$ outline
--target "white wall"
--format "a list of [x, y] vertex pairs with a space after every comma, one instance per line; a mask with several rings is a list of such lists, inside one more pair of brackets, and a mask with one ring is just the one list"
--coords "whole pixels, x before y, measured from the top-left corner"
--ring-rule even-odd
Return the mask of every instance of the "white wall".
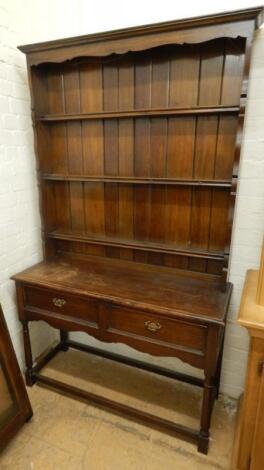
[[[10, 275], [36, 262], [41, 259], [40, 228], [33, 143], [30, 115], [30, 107], [24, 56], [15, 49], [17, 44], [41, 41], [118, 28], [230, 10], [230, 1], [212, 2], [201, 1], [177, 2], [166, 0], [159, 2], [135, 0], [130, 7], [126, 2], [99, 0], [93, 3], [82, 0], [45, 0], [26, 0], [22, 3], [17, 0], [0, 1], [0, 174], [0, 296], [19, 359], [23, 362], [20, 325], [17, 320], [13, 283], [9, 279]], [[246, 123], [242, 147], [240, 175], [231, 253], [230, 280], [235, 284], [229, 315], [225, 347], [222, 380], [222, 392], [237, 397], [241, 392], [243, 386], [248, 343], [247, 333], [235, 324], [246, 269], [258, 266], [264, 221], [264, 29], [257, 32], [253, 53]], [[36, 354], [48, 341], [52, 341], [54, 337], [49, 328], [43, 324], [33, 324], [33, 344]], [[232, 1], [232, 9], [246, 8], [255, 5], [255, 1]], [[119, 351], [129, 354], [140, 355], [127, 348], [119, 345]], [[158, 359], [168, 366], [174, 367], [174, 360]]]
[[[24, 364], [24, 359], [21, 326], [17, 318], [14, 282], [10, 280], [10, 276], [41, 260], [40, 221], [38, 207], [38, 199], [32, 129], [30, 111], [29, 92], [24, 58], [16, 48], [18, 42], [22, 40], [13, 21], [18, 12], [12, 11], [9, 4], [0, 0], [0, 301], [2, 305], [20, 364]], [[33, 350], [35, 354], [39, 354], [43, 348], [54, 336], [47, 325], [35, 323], [31, 325]]]

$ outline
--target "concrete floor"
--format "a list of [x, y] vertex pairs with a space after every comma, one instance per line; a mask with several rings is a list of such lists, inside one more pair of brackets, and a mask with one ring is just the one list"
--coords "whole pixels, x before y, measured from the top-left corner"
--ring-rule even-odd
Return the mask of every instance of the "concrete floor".
[[[228, 470], [230, 464], [236, 406], [236, 402], [220, 398], [214, 408], [210, 447], [208, 457], [198, 453], [195, 445], [138, 424], [97, 408], [60, 395], [36, 385], [28, 390], [34, 413], [33, 419], [25, 425], [0, 456], [0, 470], [7, 470], [161, 470]], [[66, 353], [62, 352], [42, 371], [47, 375], [77, 386], [101, 393], [110, 398], [121, 400], [126, 403], [197, 428], [202, 390], [145, 372], [72, 350]]]

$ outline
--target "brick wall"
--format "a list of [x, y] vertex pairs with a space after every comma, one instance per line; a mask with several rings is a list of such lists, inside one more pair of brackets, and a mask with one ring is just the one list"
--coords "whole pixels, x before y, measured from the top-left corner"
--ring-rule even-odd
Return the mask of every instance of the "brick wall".
[[[24, 365], [24, 358], [22, 344], [21, 326], [17, 318], [14, 282], [10, 280], [10, 276], [41, 260], [40, 220], [38, 206], [38, 196], [30, 109], [29, 90], [27, 80], [25, 57], [15, 48], [21, 38], [14, 28], [11, 11], [0, 5], [0, 299], [20, 364]], [[39, 354], [45, 345], [53, 339], [54, 335], [46, 324], [33, 323], [31, 327], [32, 335], [32, 344], [34, 353]]]
[[236, 203], [233, 234], [231, 248], [231, 254], [229, 276], [230, 281], [234, 284], [234, 288], [228, 318], [221, 383], [222, 391], [232, 396], [239, 396], [243, 389], [248, 345], [248, 335], [244, 329], [236, 325], [236, 321], [246, 269], [259, 267], [262, 239], [264, 232], [264, 28], [256, 32], [252, 55], [246, 115], [241, 152], [241, 161], [240, 165], [238, 191]]
[[[29, 97], [24, 56], [16, 48], [16, 44], [86, 33], [106, 29], [188, 16], [188, 11], [180, 11], [170, 8], [171, 2], [167, 2], [166, 15], [153, 7], [151, 17], [141, 9], [134, 9], [128, 21], [125, 12], [116, 20], [112, 6], [107, 15], [101, 16], [99, 9], [94, 9], [92, 18], [86, 14], [88, 6], [81, 0], [75, 3], [73, 10], [71, 0], [53, 2], [47, 1], [41, 10], [37, 1], [25, 0], [22, 13], [21, 2], [0, 0], [0, 253], [0, 297], [20, 363], [24, 367], [21, 337], [21, 328], [17, 319], [14, 286], [10, 276], [41, 259], [40, 226], [37, 189]], [[247, 333], [235, 323], [246, 269], [258, 266], [261, 242], [264, 226], [264, 29], [257, 32], [253, 52], [246, 122], [242, 148], [239, 184], [232, 244], [230, 268], [230, 279], [235, 285], [229, 314], [226, 338], [221, 386], [222, 392], [237, 398], [243, 389], [248, 343]], [[33, 350], [36, 355], [55, 337], [47, 325], [37, 323], [32, 325]], [[94, 339], [89, 339], [90, 343], [138, 357], [140, 354], [124, 346], [99, 345]], [[148, 356], [144, 359], [161, 363], [168, 367], [184, 367], [174, 360], [160, 358], [154, 359]], [[199, 11], [193, 11], [194, 15], [207, 13], [199, 3]], [[65, 9], [65, 14], [62, 22], [60, 14], [62, 3]], [[229, 9], [222, 1], [220, 10]], [[87, 337], [81, 336], [82, 341], [87, 341]], [[49, 17], [52, 4], [52, 18]], [[214, 3], [212, 11], [218, 7]], [[242, 3], [236, 7], [245, 7]]]

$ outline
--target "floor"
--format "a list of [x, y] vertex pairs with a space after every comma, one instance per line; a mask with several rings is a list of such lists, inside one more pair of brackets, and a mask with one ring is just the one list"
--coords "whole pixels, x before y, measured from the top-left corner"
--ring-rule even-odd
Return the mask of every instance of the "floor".
[[[28, 390], [34, 413], [32, 420], [26, 424], [0, 456], [0, 470], [7, 470], [161, 470], [229, 470], [236, 408], [235, 401], [220, 398], [214, 409], [210, 447], [208, 457], [198, 453], [195, 445], [138, 424], [84, 403], [63, 396], [36, 385]], [[197, 427], [201, 397], [201, 390], [193, 387], [106, 360], [71, 350], [66, 353], [60, 352], [42, 372], [47, 375], [93, 391], [103, 393], [110, 398], [122, 400], [126, 403], [180, 422]]]

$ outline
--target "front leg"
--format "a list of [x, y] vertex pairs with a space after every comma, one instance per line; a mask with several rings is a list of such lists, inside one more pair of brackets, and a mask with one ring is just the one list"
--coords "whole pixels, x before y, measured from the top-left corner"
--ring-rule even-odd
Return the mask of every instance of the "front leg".
[[214, 394], [214, 385], [212, 376], [206, 376], [204, 382], [204, 388], [202, 405], [200, 425], [199, 441], [198, 446], [198, 451], [207, 455], [208, 451], [209, 441], [210, 433], [209, 433], [211, 421], [211, 417], [213, 408]]
[[25, 375], [26, 381], [27, 386], [31, 386], [35, 383], [35, 379], [33, 377], [33, 363], [31, 345], [30, 339], [30, 335], [28, 325], [29, 322], [27, 320], [23, 320], [22, 322], [23, 328], [24, 348], [25, 355], [26, 369]]

